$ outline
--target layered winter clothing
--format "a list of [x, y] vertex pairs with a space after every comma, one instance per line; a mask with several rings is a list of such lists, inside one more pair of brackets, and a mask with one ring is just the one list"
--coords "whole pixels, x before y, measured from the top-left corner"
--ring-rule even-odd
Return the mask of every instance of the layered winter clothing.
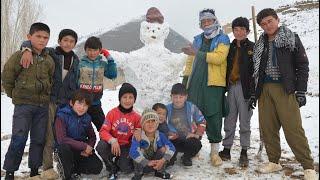
[[54, 122], [56, 140], [58, 145], [57, 146], [58, 165], [63, 167], [64, 175], [64, 179], [70, 179], [71, 175], [74, 173], [95, 174], [99, 174], [102, 169], [102, 163], [93, 150], [91, 155], [87, 157], [81, 155], [81, 152], [86, 150], [86, 148], [89, 144], [92, 148], [95, 146], [96, 138], [93, 128], [91, 124], [91, 118], [89, 114], [85, 113], [84, 115], [80, 116], [73, 110], [71, 106], [68, 105], [58, 110], [56, 117], [55, 124]]
[[26, 104], [38, 106], [43, 106], [49, 103], [52, 84], [53, 82], [53, 75], [55, 66], [52, 58], [49, 54], [47, 50], [43, 50], [41, 54], [39, 55], [33, 52], [34, 63], [26, 69], [20, 65], [20, 61], [22, 54], [20, 50], [16, 52], [9, 58], [4, 67], [2, 74], [2, 84], [8, 97], [12, 98], [12, 103], [16, 105], [21, 104]]
[[[302, 165], [304, 169], [313, 169], [313, 161], [307, 139], [301, 123], [301, 116], [298, 103], [296, 99], [295, 91], [300, 91], [304, 92], [307, 90], [308, 70], [308, 59], [304, 48], [297, 34], [294, 33], [289, 29], [282, 25], [278, 30], [274, 40], [270, 43], [266, 34], [262, 34], [254, 48], [254, 74], [256, 86], [256, 97], [258, 98], [259, 116], [259, 122], [263, 139], [265, 144], [267, 154], [270, 162], [277, 164], [280, 158], [281, 151], [279, 133], [279, 128], [283, 128], [286, 139], [296, 158]], [[274, 81], [276, 77], [269, 72], [267, 72], [268, 61], [277, 62], [280, 74], [280, 81]], [[266, 78], [268, 73], [270, 78]]]
[[212, 39], [206, 39], [203, 34], [196, 36], [193, 43], [193, 47], [197, 50], [197, 52], [192, 64], [192, 71], [189, 77], [187, 85], [188, 91], [188, 100], [195, 104], [201, 111], [204, 115], [207, 122], [207, 133], [210, 143], [219, 143], [222, 139], [221, 130], [222, 124], [224, 93], [225, 93], [226, 79], [227, 57], [229, 49], [229, 37], [221, 32]]
[[12, 101], [15, 106], [14, 111], [12, 127], [12, 135], [11, 140], [5, 160], [3, 168], [8, 172], [14, 172], [18, 169], [22, 159], [23, 153], [30, 130], [30, 142], [29, 159], [28, 163], [30, 168], [37, 169], [42, 165], [42, 159], [43, 147], [44, 147], [48, 116], [48, 105], [50, 97], [54, 67], [54, 62], [51, 56], [49, 56], [48, 51], [44, 49], [39, 55], [33, 50], [32, 54], [33, 54], [34, 63], [30, 65], [28, 69], [24, 69], [20, 64], [20, 60], [22, 55], [21, 51], [18, 51], [9, 58], [4, 67], [2, 74], [2, 84], [8, 96], [12, 98]]
[[146, 150], [151, 146], [153, 146], [153, 152], [156, 153], [158, 149], [164, 148], [166, 150], [164, 151], [163, 152], [163, 158], [168, 161], [171, 159], [175, 152], [175, 148], [171, 142], [166, 138], [164, 134], [158, 131], [155, 132], [154, 142], [150, 142], [150, 141], [143, 130], [141, 134], [141, 139], [142, 140], [138, 141], [133, 137], [131, 146], [129, 154], [132, 159], [136, 162], [140, 164], [144, 167], [147, 166], [148, 162], [149, 161], [151, 157], [147, 157]]
[[224, 125], [225, 137], [223, 140], [223, 146], [229, 150], [233, 144], [237, 120], [239, 115], [240, 129], [240, 144], [243, 149], [247, 149], [250, 145], [250, 120], [253, 113], [251, 109], [248, 108], [248, 100], [254, 93], [253, 67], [253, 59], [252, 61], [254, 43], [247, 39], [240, 41], [240, 47], [237, 47], [237, 41], [236, 39], [231, 43], [228, 56], [227, 71], [227, 88], [228, 92], [227, 99], [229, 108], [229, 112], [227, 116], [224, 121]]
[[117, 69], [116, 64], [110, 54], [106, 62], [105, 57], [98, 55], [95, 60], [91, 60], [86, 56], [82, 57], [80, 61], [79, 68], [79, 87], [91, 97], [92, 103], [88, 110], [89, 115], [92, 117], [92, 121], [96, 127], [99, 132], [103, 123], [105, 115], [102, 109], [100, 100], [103, 94], [103, 81], [104, 77], [111, 79], [117, 78]]

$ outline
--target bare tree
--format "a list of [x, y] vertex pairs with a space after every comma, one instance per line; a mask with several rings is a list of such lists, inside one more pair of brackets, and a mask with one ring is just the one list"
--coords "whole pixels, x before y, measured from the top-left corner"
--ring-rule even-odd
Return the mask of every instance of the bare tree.
[[32, 23], [36, 22], [42, 14], [42, 8], [39, 3], [35, 0], [1, 0], [1, 72], [2, 72], [4, 64], [11, 54], [17, 50], [24, 39], [26, 39], [26, 36]]

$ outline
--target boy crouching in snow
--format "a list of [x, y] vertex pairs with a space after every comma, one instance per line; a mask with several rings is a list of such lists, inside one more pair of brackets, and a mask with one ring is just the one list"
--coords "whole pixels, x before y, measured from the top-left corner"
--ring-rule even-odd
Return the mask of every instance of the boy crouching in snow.
[[[171, 142], [167, 139], [165, 135], [157, 130], [159, 123], [159, 118], [157, 114], [154, 110], [149, 109], [145, 109], [142, 115], [141, 121], [142, 129], [141, 134], [141, 138], [133, 137], [132, 142], [130, 149], [129, 155], [134, 161], [134, 176], [131, 180], [140, 180], [142, 177], [144, 172], [150, 172], [155, 171], [155, 176], [163, 179], [171, 179], [173, 175], [171, 175], [165, 171], [166, 166], [166, 162], [169, 162], [175, 152], [175, 148]], [[141, 139], [140, 141], [136, 139]]]
[[90, 98], [85, 94], [79, 90], [74, 93], [74, 97], [70, 100], [70, 104], [58, 110], [54, 124], [56, 140], [58, 144], [57, 149], [59, 153], [54, 155], [58, 162], [58, 168], [57, 168], [62, 179], [79, 179], [80, 173], [89, 174], [99, 174], [102, 169], [102, 163], [98, 157], [95, 153], [93, 149], [96, 141], [96, 136], [94, 132], [93, 128], [91, 124], [91, 118], [87, 111], [90, 104]]

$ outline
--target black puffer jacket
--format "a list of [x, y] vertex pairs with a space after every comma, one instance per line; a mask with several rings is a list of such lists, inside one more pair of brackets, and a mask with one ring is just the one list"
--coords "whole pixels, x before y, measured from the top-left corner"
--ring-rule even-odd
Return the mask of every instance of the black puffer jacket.
[[[252, 76], [253, 74], [253, 59], [252, 61], [254, 43], [250, 41], [247, 39], [240, 41], [240, 55], [238, 61], [239, 65], [240, 77], [243, 93], [243, 95], [245, 99], [249, 99], [252, 94], [254, 94], [254, 80]], [[227, 59], [227, 77], [226, 75], [227, 81], [227, 88], [225, 89], [229, 90], [230, 83], [229, 80], [231, 71], [233, 67], [233, 63], [234, 57], [236, 53], [237, 48], [236, 39], [234, 39], [230, 45], [230, 47]]]
[[[295, 33], [295, 47], [293, 51], [290, 51], [290, 49], [285, 47], [276, 47], [276, 54], [278, 61], [279, 68], [281, 75], [281, 83], [288, 94], [294, 93], [296, 91], [307, 91], [307, 85], [309, 69], [308, 65], [309, 65], [308, 59], [303, 45], [298, 35]], [[264, 35], [264, 50], [262, 54], [261, 59], [259, 70], [259, 79], [256, 90], [256, 96], [258, 99], [261, 94], [265, 76], [265, 71], [267, 63], [269, 51], [268, 39], [267, 35]]]

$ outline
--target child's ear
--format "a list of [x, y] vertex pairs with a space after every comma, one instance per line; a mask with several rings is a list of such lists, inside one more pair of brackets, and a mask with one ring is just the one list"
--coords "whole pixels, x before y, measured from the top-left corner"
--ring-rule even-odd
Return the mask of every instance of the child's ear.
[[30, 40], [31, 39], [31, 35], [29, 34], [27, 34], [27, 39]]
[[69, 104], [72, 108], [73, 106], [72, 99], [71, 101], [70, 99]]

